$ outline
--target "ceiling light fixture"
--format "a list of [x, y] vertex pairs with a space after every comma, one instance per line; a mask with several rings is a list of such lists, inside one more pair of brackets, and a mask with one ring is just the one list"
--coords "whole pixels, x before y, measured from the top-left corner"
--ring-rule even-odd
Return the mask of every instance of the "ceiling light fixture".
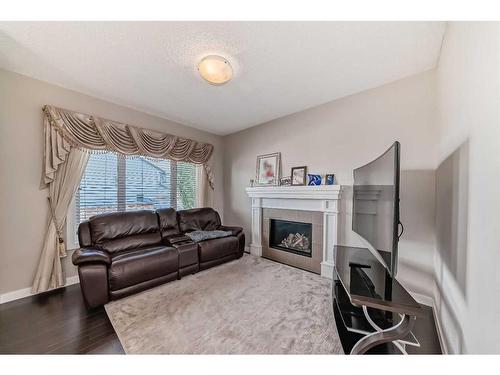
[[199, 62], [198, 66], [198, 70], [202, 78], [208, 82], [213, 85], [222, 85], [228, 82], [232, 77], [233, 72], [230, 63], [224, 58], [220, 56], [216, 55], [210, 55], [205, 57]]

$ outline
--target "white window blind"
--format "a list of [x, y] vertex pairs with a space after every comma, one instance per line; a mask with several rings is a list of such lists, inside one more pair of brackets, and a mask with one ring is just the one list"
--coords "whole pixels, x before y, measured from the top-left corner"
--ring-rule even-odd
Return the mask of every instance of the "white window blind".
[[[173, 207], [179, 210], [192, 208], [196, 206], [197, 196], [197, 166], [192, 163], [160, 159], [153, 159], [136, 156], [124, 156], [111, 153], [91, 154], [75, 198], [75, 217], [72, 231], [76, 234], [79, 223], [97, 214], [108, 212], [144, 209], [152, 209]], [[77, 244], [77, 238], [75, 234], [75, 244]]]

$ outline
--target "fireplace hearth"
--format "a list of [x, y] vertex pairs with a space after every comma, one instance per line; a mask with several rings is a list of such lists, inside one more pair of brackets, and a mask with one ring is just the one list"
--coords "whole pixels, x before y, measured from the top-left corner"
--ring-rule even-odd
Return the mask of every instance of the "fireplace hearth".
[[293, 221], [274, 219], [269, 219], [269, 247], [272, 248], [308, 257], [312, 257], [312, 223], [297, 222]]

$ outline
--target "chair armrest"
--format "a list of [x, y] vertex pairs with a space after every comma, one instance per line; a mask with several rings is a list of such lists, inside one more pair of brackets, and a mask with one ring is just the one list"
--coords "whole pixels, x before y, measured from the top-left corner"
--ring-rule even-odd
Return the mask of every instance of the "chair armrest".
[[220, 225], [218, 228], [218, 230], [226, 231], [230, 231], [232, 232], [232, 236], [236, 236], [240, 233], [241, 233], [243, 229], [240, 227], [228, 226]]
[[108, 265], [111, 264], [111, 259], [108, 252], [94, 248], [82, 248], [75, 250], [72, 256], [72, 261], [74, 265], [79, 265], [85, 263], [104, 263]]

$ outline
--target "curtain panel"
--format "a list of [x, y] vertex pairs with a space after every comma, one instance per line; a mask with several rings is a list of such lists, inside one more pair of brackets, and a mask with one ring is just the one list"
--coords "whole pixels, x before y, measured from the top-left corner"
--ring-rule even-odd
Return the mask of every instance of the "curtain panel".
[[78, 187], [88, 161], [89, 154], [78, 149], [72, 149], [68, 154], [65, 162], [61, 164], [54, 176], [54, 180], [49, 185], [48, 193], [49, 219], [37, 270], [33, 282], [32, 289], [32, 293], [41, 292], [60, 287], [65, 285], [60, 258], [66, 257], [66, 250], [64, 245], [62, 231], [64, 227], [68, 210], [74, 195]]
[[139, 155], [147, 157], [168, 159], [189, 162], [203, 165], [210, 189], [214, 189], [213, 175], [207, 164], [213, 152], [213, 145], [129, 125], [98, 117], [71, 111], [52, 106], [47, 105], [43, 106], [45, 130], [45, 143], [44, 170], [42, 178], [42, 185], [46, 185], [53, 181], [56, 172], [60, 165], [65, 161], [71, 147], [92, 152], [109, 151], [127, 155]]
[[42, 292], [65, 285], [60, 258], [66, 256], [66, 251], [62, 232], [70, 204], [82, 177], [89, 157], [89, 153], [109, 151], [125, 155], [135, 155], [195, 163], [203, 166], [200, 182], [202, 191], [198, 202], [204, 205], [210, 200], [210, 190], [214, 190], [213, 175], [208, 163], [214, 149], [213, 145], [129, 125], [47, 105], [43, 107], [45, 143], [41, 188], [48, 188], [49, 193], [48, 200], [50, 211], [50, 217], [37, 270], [33, 281], [32, 292]]

